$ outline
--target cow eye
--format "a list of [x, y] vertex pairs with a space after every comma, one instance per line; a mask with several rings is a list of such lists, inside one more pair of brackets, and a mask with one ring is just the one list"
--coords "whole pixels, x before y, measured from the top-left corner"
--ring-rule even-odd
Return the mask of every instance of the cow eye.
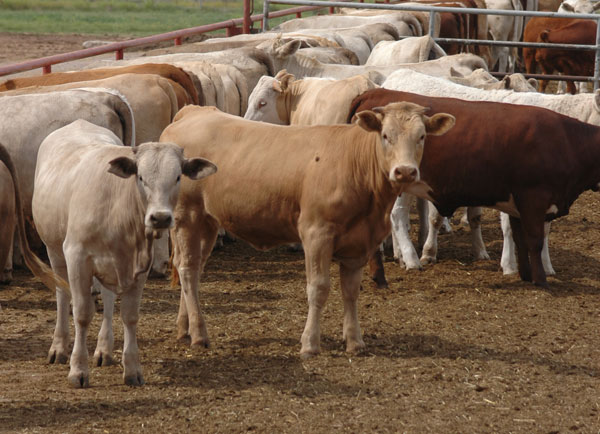
[[176, 183], [180, 182], [181, 176], [179, 175], [176, 180]]
[[425, 136], [426, 135], [422, 135], [420, 138], [420, 140], [424, 140]]
[[384, 132], [383, 137], [383, 139], [387, 141], [388, 139], [387, 133], [386, 135]]
[[262, 100], [260, 100], [258, 104], [258, 107], [261, 108], [265, 106], [266, 105], [266, 101]]
[[142, 176], [139, 176], [139, 181], [142, 182], [143, 182]]

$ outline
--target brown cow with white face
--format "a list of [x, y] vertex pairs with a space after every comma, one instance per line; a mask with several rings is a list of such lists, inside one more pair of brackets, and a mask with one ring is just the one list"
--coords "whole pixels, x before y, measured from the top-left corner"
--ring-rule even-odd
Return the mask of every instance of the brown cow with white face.
[[181, 278], [182, 294], [178, 323], [179, 338], [191, 335], [192, 345], [208, 345], [208, 337], [198, 302], [198, 286], [200, 274], [211, 251], [220, 227], [262, 249], [302, 241], [305, 252], [309, 311], [301, 341], [303, 357], [318, 354], [320, 350], [320, 316], [330, 289], [329, 269], [332, 258], [339, 261], [341, 287], [344, 300], [344, 318], [343, 335], [349, 352], [364, 348], [358, 320], [357, 302], [363, 265], [390, 231], [390, 211], [395, 199], [404, 189], [419, 183], [419, 166], [426, 136], [444, 134], [454, 123], [454, 117], [443, 113], [428, 118], [423, 107], [409, 103], [397, 103], [381, 109], [377, 108], [359, 113], [356, 125], [306, 126], [281, 126], [249, 121], [225, 114], [212, 107], [187, 107], [178, 113], [174, 122], [163, 133], [160, 141], [177, 142], [189, 156], [204, 156], [219, 165], [219, 172], [199, 185], [183, 181], [175, 217], [176, 221], [172, 236], [175, 266]]

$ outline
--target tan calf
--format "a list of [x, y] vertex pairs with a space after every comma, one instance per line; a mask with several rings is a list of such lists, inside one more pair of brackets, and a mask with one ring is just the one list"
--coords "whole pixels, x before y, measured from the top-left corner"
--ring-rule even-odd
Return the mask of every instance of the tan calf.
[[183, 338], [189, 333], [192, 345], [209, 345], [206, 328], [198, 303], [199, 278], [213, 246], [220, 226], [260, 249], [301, 241], [304, 245], [309, 309], [305, 328], [301, 340], [303, 357], [318, 354], [320, 350], [320, 315], [329, 293], [330, 285], [329, 267], [333, 258], [339, 262], [341, 287], [344, 300], [344, 317], [343, 334], [348, 351], [357, 351], [364, 347], [358, 320], [357, 301], [363, 267], [373, 252], [390, 231], [390, 210], [398, 194], [407, 189], [421, 187], [418, 168], [427, 134], [444, 134], [454, 123], [454, 118], [446, 113], [427, 118], [423, 107], [407, 102], [358, 113], [357, 125], [307, 126], [281, 126], [249, 121], [225, 114], [211, 107], [187, 107], [178, 113], [174, 123], [165, 130], [160, 140], [178, 143], [189, 157], [202, 155], [219, 165], [219, 172], [200, 184], [183, 181], [175, 215], [175, 227], [172, 232], [175, 266], [181, 278], [182, 293], [178, 322], [178, 337]]

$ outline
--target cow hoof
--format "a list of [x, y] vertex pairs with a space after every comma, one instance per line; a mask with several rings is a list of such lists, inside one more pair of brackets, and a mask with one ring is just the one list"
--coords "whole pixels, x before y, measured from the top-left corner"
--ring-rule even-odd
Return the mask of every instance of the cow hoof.
[[89, 387], [89, 376], [82, 373], [79, 373], [75, 374], [69, 374], [68, 376], [68, 380], [70, 385], [75, 388], [85, 388]]
[[365, 344], [362, 340], [358, 342], [348, 343], [347, 344], [346, 353], [358, 354], [362, 353], [366, 348]]
[[182, 334], [178, 334], [177, 339], [176, 337], [177, 342], [187, 344], [191, 342], [191, 338], [189, 334], [185, 333], [180, 333]]
[[48, 354], [48, 359], [47, 359], [49, 364], [66, 364], [68, 359], [68, 357], [66, 354], [56, 350], [51, 349]]
[[208, 339], [204, 339], [204, 338], [197, 341], [191, 342], [191, 345], [189, 345], [193, 348], [208, 348], [210, 347], [210, 343]]
[[137, 373], [139, 374], [129, 375], [124, 377], [124, 381], [125, 385], [130, 386], [138, 387], [143, 385], [145, 382], [141, 373]]
[[101, 352], [97, 354], [94, 354], [94, 362], [95, 366], [99, 367], [104, 366], [110, 366], [114, 364], [114, 360], [110, 354]]
[[420, 262], [418, 263], [410, 264], [406, 263], [406, 270], [417, 270], [421, 271], [423, 268]]
[[321, 350], [317, 348], [317, 349], [304, 350], [304, 349], [300, 351], [300, 356], [302, 360], [308, 360], [315, 357], [319, 355], [320, 351]]
[[478, 254], [474, 254], [475, 260], [479, 261], [480, 260], [490, 260], [490, 257], [488, 253], [486, 252], [482, 252]]
[[9, 284], [12, 280], [13, 279], [12, 270], [4, 270], [4, 272], [0, 273], [0, 284]]
[[422, 265], [428, 265], [435, 264], [437, 261], [438, 260], [434, 257], [430, 256], [422, 256], [420, 260]]

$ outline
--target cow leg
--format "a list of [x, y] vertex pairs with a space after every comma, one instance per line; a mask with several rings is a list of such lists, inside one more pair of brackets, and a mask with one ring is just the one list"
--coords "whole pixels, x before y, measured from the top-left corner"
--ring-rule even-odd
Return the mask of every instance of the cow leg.
[[124, 339], [122, 365], [124, 369], [123, 376], [125, 384], [131, 386], [140, 386], [144, 384], [141, 365], [139, 358], [139, 352], [136, 335], [137, 325], [139, 318], [139, 309], [144, 285], [146, 278], [140, 278], [130, 290], [123, 292], [121, 303], [121, 317], [124, 328]]
[[159, 239], [155, 239], [153, 243], [153, 260], [151, 270], [151, 275], [157, 277], [166, 277], [169, 261], [169, 235], [167, 231], [166, 231]]
[[88, 327], [93, 317], [95, 308], [90, 289], [92, 285], [92, 272], [85, 260], [79, 258], [85, 258], [86, 254], [78, 248], [72, 248], [66, 247], [65, 252], [69, 281], [73, 303], [73, 313], [75, 328], [75, 340], [70, 362], [70, 371], [68, 375], [68, 381], [72, 386], [77, 388], [89, 386], [88, 352], [86, 343]]
[[504, 275], [517, 273], [518, 269], [517, 266], [515, 248], [509, 215], [501, 211], [500, 216], [501, 226], [503, 234], [503, 247], [501, 259], [501, 266]]
[[95, 366], [107, 366], [112, 365], [114, 361], [112, 356], [114, 347], [114, 336], [112, 324], [113, 320], [114, 308], [116, 298], [116, 294], [114, 292], [107, 289], [99, 283], [103, 302], [103, 318], [101, 327], [98, 336], [97, 345], [94, 354], [94, 362]]
[[343, 334], [343, 338], [346, 343], [346, 352], [357, 352], [363, 350], [365, 346], [361, 333], [358, 317], [357, 301], [359, 294], [362, 271], [362, 267], [354, 268], [347, 267], [341, 262], [339, 266], [340, 274], [340, 282], [344, 306]]
[[438, 245], [437, 240], [439, 231], [443, 223], [444, 217], [440, 215], [436, 207], [430, 204], [429, 209], [428, 225], [429, 226], [427, 239], [424, 246], [421, 258], [421, 262], [424, 264], [428, 264], [435, 263], [437, 259], [437, 253]]
[[417, 253], [408, 233], [408, 229], [410, 225], [410, 219], [409, 214], [411, 201], [413, 196], [407, 194], [403, 194], [396, 199], [391, 214], [392, 233], [394, 246], [394, 256], [403, 261], [405, 265], [406, 269], [421, 269], [422, 267]]
[[182, 294], [177, 321], [178, 332], [177, 336], [178, 340], [186, 339], [189, 333], [192, 346], [203, 347], [209, 347], [209, 341], [205, 322], [199, 306], [198, 291], [199, 279], [216, 241], [219, 226], [214, 218], [207, 216], [201, 221], [190, 221], [197, 214], [189, 212], [172, 232], [172, 240], [174, 252], [173, 263], [180, 277]]
[[467, 207], [467, 216], [471, 232], [472, 250], [475, 260], [489, 260], [490, 258], [482, 238], [481, 227], [481, 223], [482, 207]]
[[369, 272], [371, 279], [375, 282], [378, 289], [385, 289], [389, 287], [388, 283], [386, 279], [385, 274], [383, 260], [383, 246], [380, 246], [374, 253], [369, 260]]
[[301, 236], [305, 253], [305, 261], [307, 280], [308, 314], [301, 340], [301, 349], [300, 353], [302, 358], [308, 358], [320, 353], [320, 319], [321, 313], [325, 305], [330, 289], [330, 274], [329, 269], [332, 258], [333, 241], [327, 230], [310, 229], [305, 233], [301, 232]]
[[528, 249], [525, 240], [524, 234], [521, 225], [521, 219], [511, 216], [510, 215], [509, 219], [517, 254], [518, 270], [521, 280], [531, 282], [532, 279], [531, 274], [531, 268], [529, 260]]
[[544, 222], [544, 242], [542, 250], [542, 259], [543, 267], [547, 275], [555, 275], [556, 273], [551, 263], [549, 252], [549, 235], [551, 224], [550, 222]]
[[420, 248], [425, 244], [428, 234], [428, 225], [429, 207], [430, 202], [426, 200], [421, 198], [417, 198], [416, 205], [419, 221], [418, 243]]
[[0, 230], [0, 283], [9, 283], [12, 279], [12, 275], [13, 263], [12, 259], [13, 251], [13, 242], [14, 230], [9, 227]]
[[[48, 352], [48, 363], [53, 364], [66, 364], [68, 358], [69, 338], [70, 332], [69, 327], [70, 305], [71, 298], [68, 292], [58, 287], [56, 289], [57, 316], [57, 320], [54, 332], [52, 344]], [[67, 267], [62, 253], [57, 253], [48, 248], [47, 250], [52, 270], [64, 279], [68, 279]]]

